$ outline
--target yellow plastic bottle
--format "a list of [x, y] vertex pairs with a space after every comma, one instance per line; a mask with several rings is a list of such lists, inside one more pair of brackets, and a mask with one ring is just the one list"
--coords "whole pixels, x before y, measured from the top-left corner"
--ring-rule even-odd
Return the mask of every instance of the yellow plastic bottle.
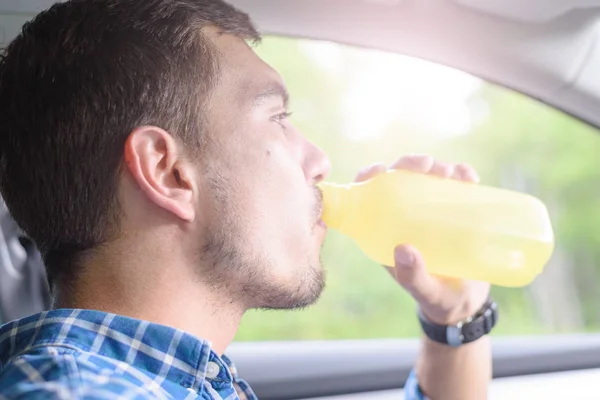
[[399, 244], [411, 244], [419, 250], [424, 258], [429, 272], [441, 276], [486, 281], [498, 286], [519, 287], [527, 285], [541, 272], [551, 256], [554, 246], [554, 236], [547, 209], [541, 201], [529, 195], [506, 190], [398, 170], [385, 173], [365, 182], [346, 185], [327, 183], [320, 184], [324, 197], [323, 220], [328, 226], [352, 237], [366, 255], [382, 265], [394, 266], [394, 248]]

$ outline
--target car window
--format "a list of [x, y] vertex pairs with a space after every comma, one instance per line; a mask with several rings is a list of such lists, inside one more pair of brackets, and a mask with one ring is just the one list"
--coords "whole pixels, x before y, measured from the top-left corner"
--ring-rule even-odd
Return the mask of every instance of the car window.
[[[324, 42], [267, 36], [256, 50], [260, 56], [282, 74], [291, 92], [292, 120], [301, 131], [330, 155], [333, 167], [329, 181], [350, 182], [360, 167], [379, 161], [390, 163], [402, 153], [428, 153], [452, 162], [467, 161], [479, 170], [483, 183], [527, 192], [539, 197], [547, 204], [553, 221], [557, 245], [553, 258], [543, 273], [530, 286], [521, 289], [493, 288], [493, 295], [501, 306], [501, 322], [494, 331], [496, 335], [547, 334], [590, 331], [600, 327], [600, 313], [595, 305], [600, 303], [600, 265], [597, 261], [600, 255], [596, 242], [600, 237], [597, 203], [600, 192], [600, 169], [596, 157], [600, 144], [597, 130], [565, 114], [528, 97], [447, 67], [400, 55]], [[323, 250], [323, 261], [327, 271], [327, 288], [317, 304], [305, 310], [291, 312], [255, 311], [247, 313], [236, 340], [359, 339], [393, 337], [416, 337], [420, 333], [413, 300], [389, 277], [387, 271], [364, 256], [351, 240], [331, 230]]]

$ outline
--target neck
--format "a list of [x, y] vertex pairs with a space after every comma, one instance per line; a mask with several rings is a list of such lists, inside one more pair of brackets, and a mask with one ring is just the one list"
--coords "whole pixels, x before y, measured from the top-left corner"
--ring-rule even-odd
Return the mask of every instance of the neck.
[[159, 244], [150, 251], [145, 247], [144, 255], [132, 254], [131, 247], [127, 247], [127, 253], [111, 250], [110, 254], [128, 254], [128, 257], [112, 257], [107, 254], [96, 256], [85, 265], [79, 277], [67, 288], [57, 291], [56, 308], [75, 308], [90, 309], [113, 313], [164, 325], [179, 329], [197, 337], [211, 342], [213, 350], [221, 355], [234, 338], [244, 313], [245, 308], [224, 295], [224, 291], [218, 291], [208, 282], [202, 282], [199, 276], [198, 268], [187, 264], [171, 251]]

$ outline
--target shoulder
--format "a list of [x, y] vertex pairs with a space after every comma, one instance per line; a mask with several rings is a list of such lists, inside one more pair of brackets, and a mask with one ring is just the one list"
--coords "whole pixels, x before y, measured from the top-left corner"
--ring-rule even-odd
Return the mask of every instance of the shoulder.
[[0, 372], [0, 400], [11, 399], [29, 399], [33, 400], [42, 399], [71, 399], [94, 400], [119, 398], [134, 399], [148, 399], [161, 398], [156, 391], [157, 387], [146, 385], [144, 381], [149, 378], [142, 373], [132, 373], [127, 365], [121, 365], [109, 359], [67, 348], [45, 347], [35, 348], [10, 360]]

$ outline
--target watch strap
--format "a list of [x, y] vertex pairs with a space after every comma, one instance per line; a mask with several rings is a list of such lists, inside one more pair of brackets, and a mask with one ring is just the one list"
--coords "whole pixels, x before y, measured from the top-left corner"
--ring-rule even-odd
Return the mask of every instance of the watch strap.
[[498, 321], [498, 307], [495, 301], [489, 299], [475, 315], [454, 325], [439, 325], [432, 322], [427, 319], [419, 309], [419, 321], [424, 332], [430, 339], [439, 343], [446, 344], [455, 347], [461, 346], [463, 344], [474, 342], [491, 331]]

